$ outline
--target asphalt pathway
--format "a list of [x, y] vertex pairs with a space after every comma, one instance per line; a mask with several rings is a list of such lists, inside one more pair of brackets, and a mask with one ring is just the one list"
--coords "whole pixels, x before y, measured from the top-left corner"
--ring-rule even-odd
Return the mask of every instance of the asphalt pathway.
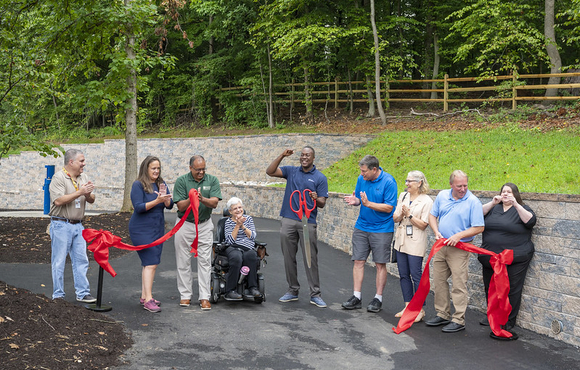
[[[201, 311], [198, 304], [180, 308], [176, 280], [173, 240], [166, 242], [154, 285], [154, 297], [162, 302], [162, 312], [154, 314], [144, 310], [139, 304], [141, 267], [137, 253], [132, 253], [110, 262], [119, 275], [114, 278], [105, 273], [103, 288], [103, 303], [113, 306], [113, 310], [105, 314], [124, 323], [136, 343], [124, 356], [125, 364], [116, 368], [120, 370], [153, 369], [299, 369], [455, 369], [486, 370], [499, 368], [520, 369], [580, 369], [580, 353], [578, 348], [517, 327], [518, 341], [500, 342], [489, 338], [489, 328], [478, 325], [484, 314], [469, 309], [466, 316], [466, 331], [452, 334], [441, 333], [440, 327], [431, 328], [420, 322], [399, 336], [391, 330], [398, 323], [394, 315], [403, 305], [398, 279], [389, 275], [384, 297], [383, 310], [377, 314], [366, 312], [365, 306], [374, 296], [375, 271], [371, 266], [366, 267], [363, 288], [363, 310], [342, 310], [341, 305], [352, 293], [352, 263], [348, 255], [323, 243], [319, 243], [321, 291], [328, 308], [319, 308], [309, 303], [308, 287], [301, 262], [299, 262], [299, 277], [302, 287], [298, 302], [281, 303], [277, 300], [287, 289], [279, 243], [279, 220], [255, 219], [259, 240], [268, 243], [268, 263], [262, 270], [265, 277], [267, 298], [264, 303], [219, 301], [210, 311]], [[50, 297], [52, 284], [50, 265], [0, 264], [0, 280]], [[65, 276], [66, 300], [73, 301], [72, 273], [68, 264]], [[92, 263], [89, 273], [93, 296], [97, 294], [98, 266]], [[427, 318], [434, 317], [433, 298], [429, 295], [426, 306]], [[166, 214], [172, 226], [175, 214]], [[198, 286], [194, 283], [194, 295]]]

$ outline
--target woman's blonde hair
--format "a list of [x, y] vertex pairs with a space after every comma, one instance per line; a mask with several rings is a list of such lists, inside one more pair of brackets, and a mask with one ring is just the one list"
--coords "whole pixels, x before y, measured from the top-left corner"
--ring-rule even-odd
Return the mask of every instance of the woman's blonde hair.
[[427, 180], [423, 172], [416, 170], [408, 173], [408, 178], [415, 180], [420, 182], [419, 191], [421, 194], [425, 194], [429, 192], [430, 188]]

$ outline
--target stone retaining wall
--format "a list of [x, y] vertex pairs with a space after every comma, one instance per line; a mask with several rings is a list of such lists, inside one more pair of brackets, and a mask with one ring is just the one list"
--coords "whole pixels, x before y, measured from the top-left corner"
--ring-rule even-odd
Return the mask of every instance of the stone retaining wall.
[[[580, 347], [580, 196], [523, 193], [522, 198], [537, 213], [537, 223], [533, 232], [533, 240], [536, 252], [529, 269], [523, 293], [523, 299], [517, 324], [522, 327], [563, 341]], [[318, 228], [319, 239], [347, 253], [351, 253], [351, 235], [358, 213], [358, 207], [350, 207], [343, 202], [344, 194], [331, 193], [324, 209], [319, 211]], [[229, 197], [236, 196], [241, 198], [248, 213], [257, 217], [272, 218], [279, 218], [279, 211], [283, 196], [283, 188], [255, 186], [242, 186], [222, 185], [223, 200], [218, 208], [220, 211]], [[475, 255], [470, 257], [469, 274], [469, 305], [485, 313], [486, 305], [480, 265]], [[484, 204], [498, 193], [473, 191]], [[553, 319], [562, 322], [562, 333], [554, 334], [551, 330]], [[398, 276], [396, 264], [388, 264], [389, 273]], [[473, 243], [478, 247], [481, 243], [481, 238], [477, 237]], [[434, 238], [430, 230], [430, 245], [434, 244]], [[435, 198], [436, 191], [430, 195]], [[395, 296], [401, 297], [398, 291]]]
[[[222, 183], [252, 182], [256, 183], [272, 181], [265, 173], [266, 166], [286, 148], [291, 148], [298, 152], [306, 145], [312, 146], [316, 151], [316, 164], [319, 169], [325, 169], [367, 143], [375, 137], [370, 135], [294, 134], [265, 135], [201, 138], [155, 139], [143, 139], [138, 141], [138, 164], [148, 155], [155, 155], [160, 158], [162, 165], [162, 176], [171, 188], [178, 176], [188, 172], [189, 158], [196, 153], [204, 156], [209, 173], [218, 177]], [[12, 155], [0, 161], [0, 209], [43, 209], [43, 186], [46, 175], [45, 165], [55, 165], [57, 171], [63, 167], [63, 158], [42, 157], [36, 152], [24, 152], [19, 155]], [[107, 140], [102, 144], [84, 144], [62, 145], [64, 149], [76, 148], [84, 152], [87, 164], [85, 171], [96, 186], [95, 194], [98, 200], [89, 209], [94, 210], [117, 210], [121, 208], [124, 182], [125, 140]], [[283, 165], [298, 165], [299, 154], [295, 154], [283, 161]]]
[[[236, 195], [244, 201], [247, 212], [255, 217], [278, 218], [284, 188], [253, 185], [238, 185], [237, 181], [260, 183], [272, 180], [265, 175], [266, 166], [287, 147], [299, 150], [305, 145], [312, 145], [316, 151], [316, 162], [318, 169], [324, 169], [372, 140], [373, 136], [351, 136], [304, 134], [177, 139], [153, 139], [139, 140], [138, 146], [139, 162], [148, 154], [159, 155], [163, 166], [163, 176], [171, 188], [177, 177], [188, 171], [188, 158], [194, 154], [202, 154], [206, 159], [209, 173], [216, 175], [222, 183], [223, 200], [215, 211], [220, 214], [229, 197]], [[523, 199], [536, 211], [538, 219], [533, 235], [536, 251], [526, 281], [518, 325], [580, 347], [580, 195], [522, 194]], [[43, 187], [47, 164], [55, 165], [58, 171], [62, 165], [62, 158], [43, 158], [35, 152], [26, 152], [3, 159], [0, 165], [0, 209], [15, 210], [43, 209]], [[124, 178], [124, 140], [107, 140], [104, 144], [64, 145], [65, 149], [73, 147], [84, 151], [87, 161], [86, 172], [96, 185], [97, 202], [86, 209], [113, 211], [121, 208]], [[344, 195], [332, 193], [325, 208], [319, 212], [319, 239], [349, 254], [351, 236], [359, 208], [347, 206], [342, 199]], [[472, 256], [470, 261], [469, 280], [470, 306], [485, 312], [485, 305], [480, 263]], [[554, 335], [551, 329], [554, 319], [562, 323], [562, 332]], [[495, 194], [473, 191], [485, 203]], [[285, 160], [283, 164], [298, 165], [298, 155]], [[390, 273], [397, 275], [396, 265], [389, 264]], [[474, 245], [480, 245], [480, 239], [476, 238]], [[274, 252], [278, 246], [269, 246]]]

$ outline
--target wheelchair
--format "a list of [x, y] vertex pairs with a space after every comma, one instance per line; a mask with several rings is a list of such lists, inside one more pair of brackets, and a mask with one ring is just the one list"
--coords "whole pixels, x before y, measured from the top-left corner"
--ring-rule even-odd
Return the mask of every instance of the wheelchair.
[[[213, 244], [214, 256], [212, 261], [211, 280], [210, 291], [211, 289], [210, 300], [211, 303], [218, 303], [219, 299], [226, 294], [226, 277], [229, 270], [228, 258], [225, 251], [231, 245], [226, 242], [225, 233], [225, 221], [230, 217], [229, 210], [224, 209], [223, 216], [218, 222], [215, 231], [215, 236]], [[261, 297], [255, 297], [249, 294], [249, 287], [246, 279], [237, 285], [236, 291], [241, 294], [244, 300], [253, 301], [258, 304], [266, 301], [265, 283], [263, 274], [260, 270], [261, 265], [266, 263], [265, 256], [267, 256], [266, 249], [267, 243], [257, 242], [256, 240], [255, 245], [258, 255], [258, 266], [254, 267], [257, 269], [258, 287]]]

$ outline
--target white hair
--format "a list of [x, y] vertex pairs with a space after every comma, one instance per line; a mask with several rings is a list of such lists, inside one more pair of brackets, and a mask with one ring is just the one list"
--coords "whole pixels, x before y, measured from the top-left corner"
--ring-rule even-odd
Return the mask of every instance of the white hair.
[[234, 197], [233, 197], [229, 199], [226, 205], [227, 209], [231, 209], [232, 206], [238, 204], [242, 205], [243, 208], [243, 204], [240, 198]]

